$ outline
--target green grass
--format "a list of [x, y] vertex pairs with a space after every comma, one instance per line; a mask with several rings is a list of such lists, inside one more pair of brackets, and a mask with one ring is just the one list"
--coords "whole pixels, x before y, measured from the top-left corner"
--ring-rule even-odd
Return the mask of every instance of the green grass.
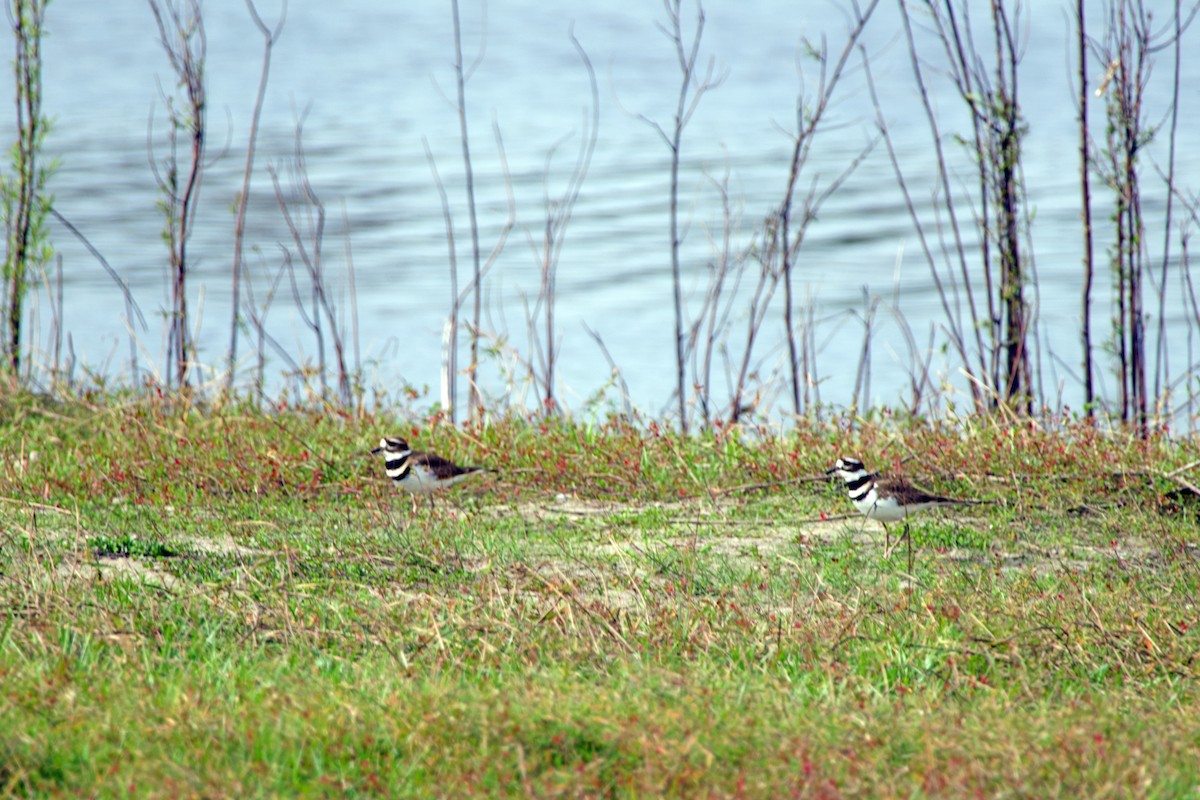
[[[782, 438], [727, 430], [684, 440], [655, 426], [506, 419], [470, 427], [303, 410], [216, 406], [121, 396], [66, 403], [10, 394], [0, 402], [0, 792], [22, 796], [715, 796], [1187, 796], [1200, 781], [1197, 671], [1200, 659], [1198, 499], [1168, 475], [1198, 460], [1195, 440], [1128, 439], [1064, 420], [1004, 424], [972, 419], [953, 426], [910, 423], [804, 425]], [[848, 514], [849, 502], [822, 474], [840, 452], [860, 454], [873, 466], [902, 469], [932, 491], [990, 502], [912, 520], [913, 570], [903, 545], [885, 553], [882, 530]], [[367, 452], [383, 432], [403, 434], [423, 448], [502, 471], [456, 488], [414, 514]]]

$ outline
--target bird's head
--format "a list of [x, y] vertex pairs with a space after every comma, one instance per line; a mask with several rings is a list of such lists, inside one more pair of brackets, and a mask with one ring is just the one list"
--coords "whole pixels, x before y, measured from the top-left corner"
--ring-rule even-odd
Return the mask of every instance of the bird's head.
[[405, 439], [398, 437], [385, 437], [380, 440], [379, 446], [373, 449], [370, 453], [375, 454], [383, 453], [385, 456], [396, 454], [401, 454], [409, 451], [410, 447]]
[[826, 475], [831, 475], [836, 474], [844, 480], [851, 480], [869, 474], [860, 460], [856, 458], [844, 456], [838, 459], [835, 464], [826, 471]]

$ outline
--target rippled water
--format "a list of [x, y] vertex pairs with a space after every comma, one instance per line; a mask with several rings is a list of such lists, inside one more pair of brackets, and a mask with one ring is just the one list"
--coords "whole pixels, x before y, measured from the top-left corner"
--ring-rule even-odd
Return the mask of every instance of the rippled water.
[[[483, 246], [489, 250], [505, 217], [505, 189], [491, 125], [502, 131], [518, 221], [487, 281], [485, 330], [528, 357], [523, 298], [536, 295], [546, 193], [561, 193], [582, 132], [588, 80], [567, 34], [571, 27], [596, 66], [601, 102], [598, 146], [562, 249], [557, 283], [560, 395], [573, 408], [608, 380], [610, 370], [584, 325], [601, 334], [639, 407], [656, 414], [667, 407], [674, 382], [667, 212], [669, 152], [660, 136], [641, 116], [669, 126], [679, 78], [659, 4], [624, 0], [606, 3], [493, 0], [487, 7], [486, 50], [467, 87]], [[449, 288], [446, 230], [422, 141], [427, 140], [451, 197], [463, 284], [469, 269], [461, 155], [453, 96], [451, 17], [445, 4], [345, 1], [322, 5], [294, 0], [274, 56], [250, 204], [247, 251], [260, 296], [287, 238], [266, 170], [291, 154], [296, 115], [305, 110], [304, 144], [311, 183], [329, 210], [324, 250], [329, 280], [348, 315], [346, 252], [353, 254], [362, 360], [371, 384], [428, 386], [436, 399]], [[58, 0], [50, 6], [45, 52], [45, 109], [56, 121], [48, 147], [62, 159], [53, 187], [57, 207], [130, 283], [150, 326], [138, 335], [144, 363], [162, 363], [162, 310], [168, 303], [158, 197], [147, 155], [148, 138], [161, 148], [164, 119], [160, 94], [172, 90], [170, 73], [146, 4]], [[785, 188], [797, 93], [816, 90], [816, 70], [802, 55], [801, 36], [839, 46], [846, 26], [836, 3], [737, 2], [708, 2], [703, 50], [728, 77], [702, 100], [684, 136], [681, 204], [690, 308], [696, 309], [724, 222], [716, 182], [727, 176], [738, 248], [749, 243]], [[820, 399], [848, 403], [862, 343], [863, 291], [896, 298], [922, 348], [944, 342], [944, 313], [884, 150], [878, 146], [820, 213], [799, 256], [797, 295], [814, 309]], [[1020, 93], [1031, 128], [1024, 158], [1037, 258], [1042, 376], [1047, 400], [1077, 403], [1080, 235], [1068, 6], [1045, 4], [1029, 19]], [[199, 317], [201, 360], [223, 364], [230, 322], [233, 201], [238, 191], [262, 45], [242, 3], [207, 3], [210, 157], [192, 250], [191, 302]], [[926, 219], [936, 166], [894, 7], [885, 3], [864, 39], [902, 163]], [[65, 321], [82, 363], [127, 375], [127, 330], [115, 285], [80, 244], [58, 226], [54, 241], [64, 260]], [[875, 137], [874, 113], [854, 58], [801, 183], [824, 185]], [[901, 402], [911, 360], [888, 316], [880, 315], [873, 349], [871, 401], [891, 405]], [[273, 335], [297, 357], [313, 358], [313, 341], [287, 292], [281, 293], [267, 319]], [[1185, 89], [1181, 102], [1179, 174], [1194, 189], [1199, 174], [1195, 89]], [[763, 376], [782, 370], [786, 359], [777, 306], [756, 351]], [[1180, 301], [1167, 304], [1174, 374], [1186, 368], [1189, 330]], [[481, 372], [485, 391], [499, 395], [514, 360], [490, 355]], [[1169, 53], [1162, 54], [1152, 98], [1157, 122], [1169, 99]], [[958, 100], [935, 81], [934, 99], [949, 129], [962, 124]], [[1161, 190], [1147, 191], [1153, 259], [1161, 252]], [[467, 52], [481, 40], [480, 6], [463, 2]], [[1107, 333], [1109, 279], [1098, 280], [1094, 326]], [[730, 349], [739, 348], [747, 312], [739, 301], [731, 315]], [[932, 366], [960, 388], [957, 364], [935, 353]], [[1183, 87], [1196, 86], [1195, 59], [1184, 64]], [[959, 154], [956, 179], [970, 182], [970, 164]], [[715, 391], [723, 397], [727, 369], [718, 360]], [[275, 6], [260, 3], [264, 18], [273, 19]], [[928, 61], [940, 54], [926, 39]]]

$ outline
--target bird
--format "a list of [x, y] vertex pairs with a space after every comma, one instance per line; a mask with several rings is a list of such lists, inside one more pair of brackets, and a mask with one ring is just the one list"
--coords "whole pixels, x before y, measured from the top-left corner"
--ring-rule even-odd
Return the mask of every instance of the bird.
[[907, 518], [911, 514], [923, 510], [954, 505], [963, 505], [972, 502], [930, 494], [917, 488], [901, 476], [883, 477], [867, 471], [862, 461], [852, 457], [841, 457], [826, 472], [827, 476], [835, 474], [843, 480], [850, 498], [858, 511], [868, 518], [877, 520], [884, 526], [887, 545], [887, 552], [891, 552], [890, 533], [887, 527], [888, 522], [905, 521], [904, 536], [908, 540], [910, 569], [912, 557]]
[[417, 503], [416, 495], [429, 495], [431, 508], [434, 504], [432, 492], [453, 485], [472, 475], [491, 470], [478, 466], [461, 466], [439, 455], [413, 450], [404, 438], [384, 436], [377, 447], [371, 450], [371, 454], [383, 454], [386, 473], [396, 486], [413, 495], [414, 511]]

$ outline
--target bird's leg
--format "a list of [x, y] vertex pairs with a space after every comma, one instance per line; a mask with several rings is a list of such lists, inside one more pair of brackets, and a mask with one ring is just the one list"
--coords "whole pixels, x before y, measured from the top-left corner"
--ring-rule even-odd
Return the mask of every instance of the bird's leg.
[[885, 528], [885, 549], [884, 558], [889, 558], [892, 553], [892, 547], [890, 543], [890, 531], [885, 523], [881, 521], [881, 525]]
[[904, 537], [907, 543], [908, 569], [908, 574], [912, 576], [914, 567], [913, 550], [913, 545], [911, 537], [911, 533], [907, 519], [906, 518], [904, 526]]

